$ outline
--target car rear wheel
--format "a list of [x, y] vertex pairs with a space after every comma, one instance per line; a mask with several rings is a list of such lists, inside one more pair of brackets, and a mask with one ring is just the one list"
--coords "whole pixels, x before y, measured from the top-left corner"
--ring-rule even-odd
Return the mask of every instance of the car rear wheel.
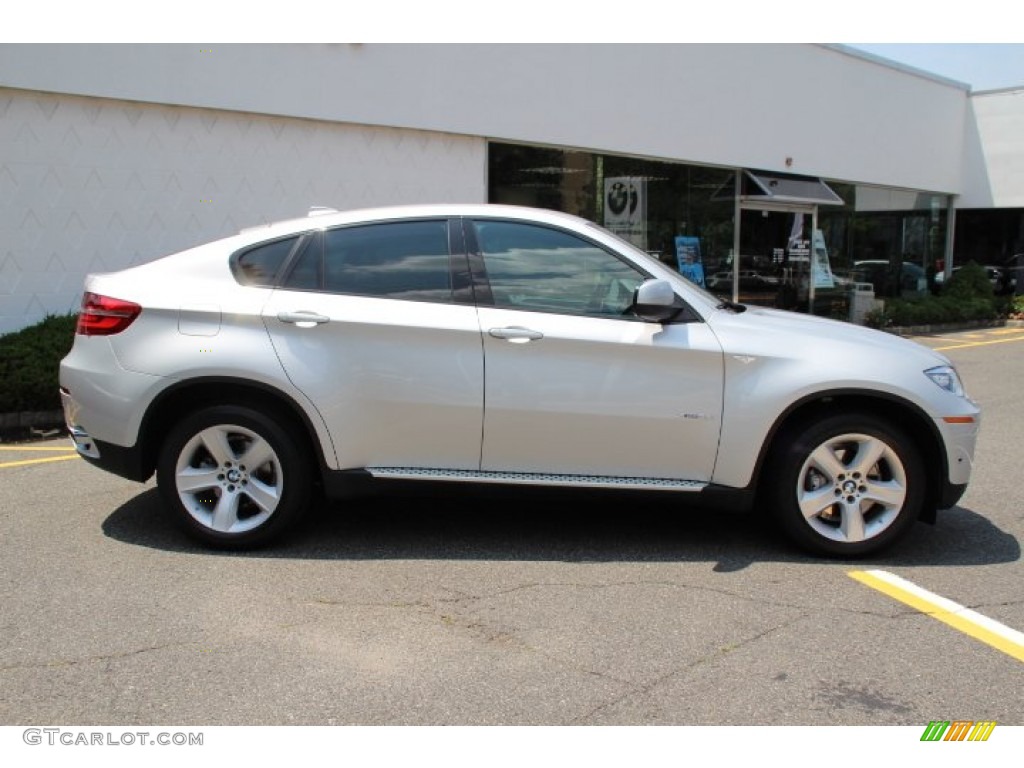
[[261, 546], [282, 535], [299, 520], [309, 503], [310, 474], [298, 442], [289, 428], [273, 416], [243, 406], [215, 406], [192, 414], [172, 429], [162, 449], [158, 462], [158, 485], [166, 507], [178, 523], [193, 537], [208, 545], [233, 549], [243, 549]]
[[769, 478], [774, 512], [782, 528], [798, 545], [815, 554], [844, 557], [864, 556], [884, 549], [906, 534], [919, 517], [924, 497], [924, 467], [917, 448], [903, 432], [872, 416], [852, 414], [835, 416], [805, 424], [786, 435], [771, 465]]

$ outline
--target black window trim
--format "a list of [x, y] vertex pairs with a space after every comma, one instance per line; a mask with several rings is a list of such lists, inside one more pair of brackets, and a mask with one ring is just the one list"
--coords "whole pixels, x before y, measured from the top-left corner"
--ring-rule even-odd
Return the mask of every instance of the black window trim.
[[464, 229], [462, 219], [458, 217], [449, 217], [448, 222], [449, 252], [450, 276], [454, 303], [472, 305], [476, 304], [472, 273], [467, 247], [467, 234]]
[[[326, 292], [322, 289], [323, 277], [323, 228], [306, 233], [307, 235], [301, 247], [293, 250], [289, 257], [288, 261], [282, 270], [274, 288], [291, 291], [302, 292]], [[314, 288], [299, 287], [286, 285], [301, 258], [309, 248], [319, 249], [319, 256], [317, 264], [317, 277], [320, 287]]]

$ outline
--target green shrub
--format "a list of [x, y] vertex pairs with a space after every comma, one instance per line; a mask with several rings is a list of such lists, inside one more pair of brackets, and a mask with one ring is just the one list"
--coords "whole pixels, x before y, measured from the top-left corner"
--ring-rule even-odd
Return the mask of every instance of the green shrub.
[[1015, 295], [1007, 299], [1006, 314], [1010, 317], [1016, 319], [1024, 319], [1024, 295]]
[[61, 406], [58, 388], [58, 372], [60, 360], [66, 355], [72, 346], [77, 316], [71, 314], [59, 316], [47, 316], [43, 321], [18, 331], [0, 337], [0, 413], [60, 410]]
[[985, 269], [974, 261], [970, 261], [954, 272], [942, 291], [942, 295], [962, 299], [980, 298], [991, 299], [994, 295], [992, 286]]
[[874, 310], [865, 316], [865, 324], [874, 328], [897, 327], [992, 320], [996, 319], [1001, 315], [990, 289], [988, 297], [973, 295], [957, 296], [945, 292], [940, 296], [928, 296], [910, 299], [888, 299], [881, 310]]

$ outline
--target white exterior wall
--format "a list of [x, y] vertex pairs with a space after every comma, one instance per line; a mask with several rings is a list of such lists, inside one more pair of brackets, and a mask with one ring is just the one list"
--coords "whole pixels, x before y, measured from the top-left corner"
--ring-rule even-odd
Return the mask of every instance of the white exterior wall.
[[0, 85], [31, 89], [372, 125], [409, 128], [739, 167], [784, 171], [786, 157], [793, 157], [792, 173], [950, 193], [959, 192], [967, 87], [883, 64], [836, 47], [798, 44], [311, 44], [148, 45], [0, 45]]
[[1024, 87], [1019, 88], [974, 94], [970, 100], [964, 160], [964, 184], [961, 198], [956, 202], [959, 208], [1024, 208]]
[[484, 140], [446, 134], [82, 97], [0, 88], [0, 335], [54, 314], [77, 310], [86, 273], [119, 269], [220, 237], [260, 222], [303, 215], [312, 204], [346, 207], [422, 201], [475, 202], [486, 200]]

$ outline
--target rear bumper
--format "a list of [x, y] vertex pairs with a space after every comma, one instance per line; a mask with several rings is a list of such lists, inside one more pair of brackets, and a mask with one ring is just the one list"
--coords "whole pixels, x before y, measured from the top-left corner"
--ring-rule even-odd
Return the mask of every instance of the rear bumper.
[[90, 463], [106, 471], [132, 481], [141, 482], [147, 481], [153, 472], [144, 469], [141, 453], [134, 446], [127, 448], [100, 441], [92, 441], [98, 452], [97, 456], [90, 456], [78, 451], [83, 458]]
[[143, 408], [168, 381], [166, 378], [127, 370], [119, 365], [111, 349], [108, 337], [92, 337], [76, 336], [72, 349], [60, 363], [59, 376], [65, 420], [74, 435], [76, 430], [86, 433], [88, 438], [97, 439], [120, 446], [137, 444]]
[[106, 471], [133, 481], [145, 482], [153, 472], [144, 468], [141, 451], [134, 446], [126, 447], [93, 438], [77, 421], [78, 406], [67, 391], [62, 388], [61, 395], [65, 418], [71, 441], [80, 456], [88, 462]]

